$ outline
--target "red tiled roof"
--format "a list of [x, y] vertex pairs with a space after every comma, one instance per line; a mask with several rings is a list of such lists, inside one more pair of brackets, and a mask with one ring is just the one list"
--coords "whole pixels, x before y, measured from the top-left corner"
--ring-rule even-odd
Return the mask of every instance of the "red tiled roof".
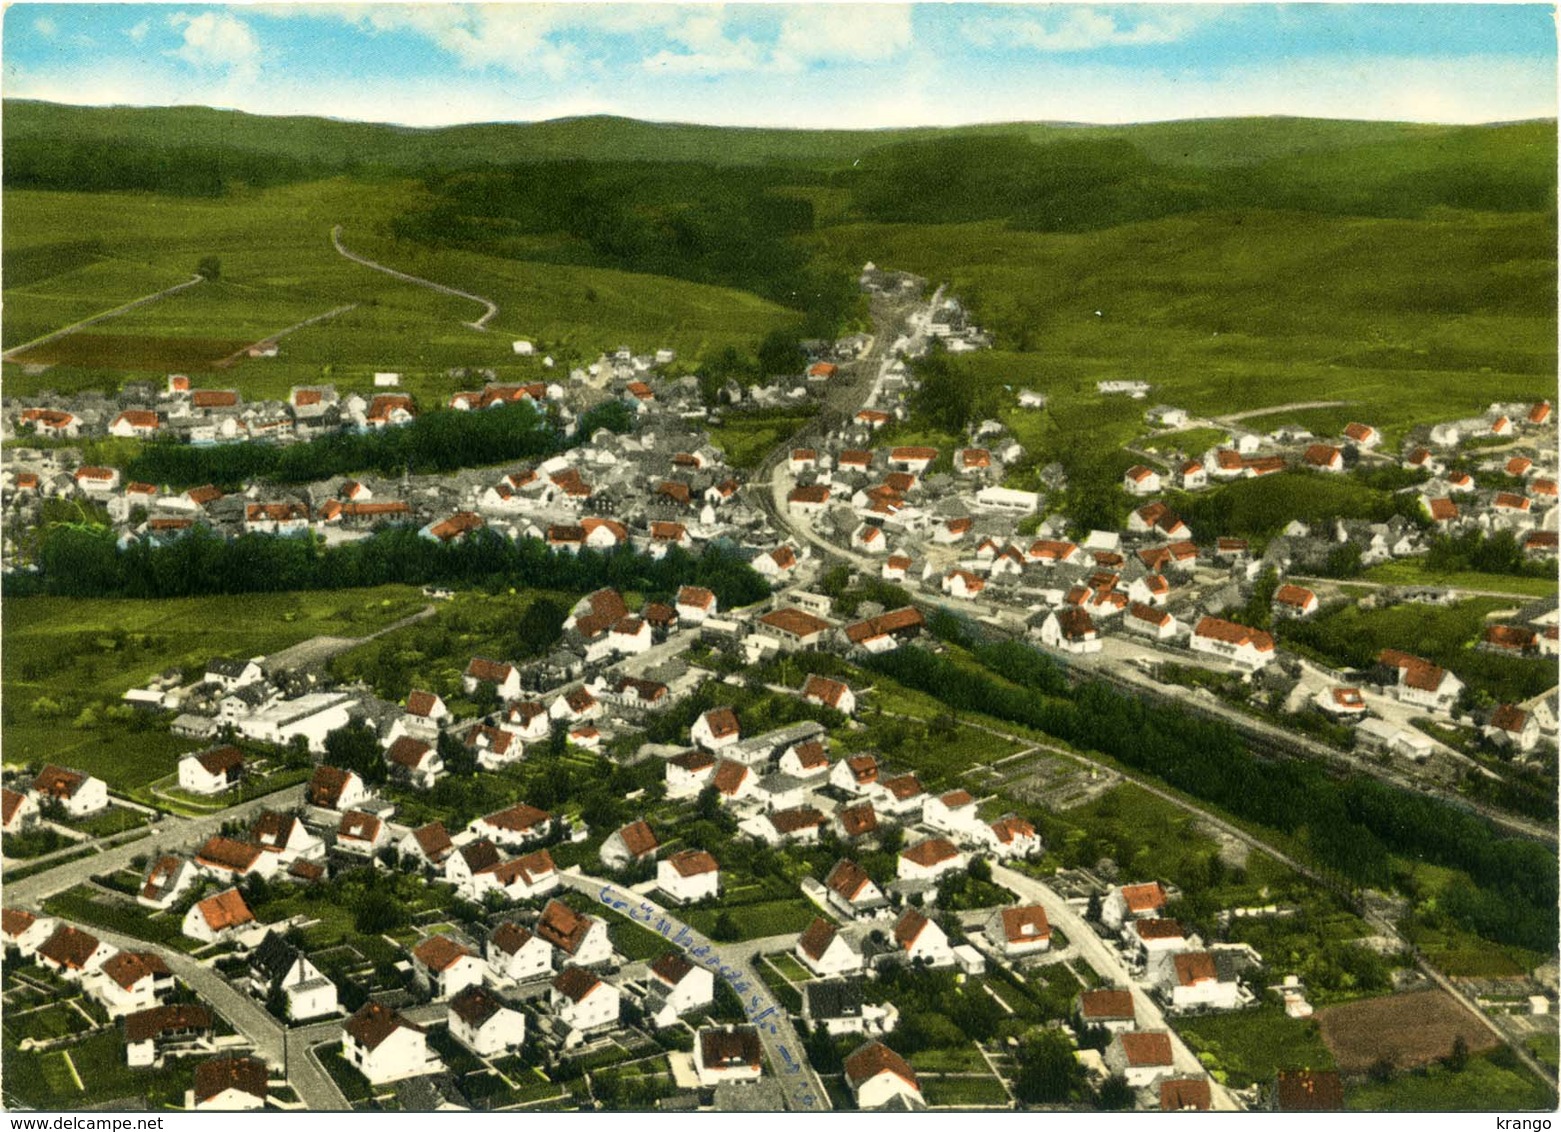
[[718, 864], [713, 856], [704, 850], [695, 850], [689, 849], [674, 854], [667, 860], [677, 873], [684, 877], [691, 877], [719, 871]]
[[945, 838], [929, 838], [901, 852], [901, 857], [923, 867], [930, 867], [955, 858], [959, 855], [958, 849]]
[[1172, 1047], [1169, 1035], [1163, 1032], [1127, 1032], [1118, 1036], [1129, 1067], [1168, 1066], [1172, 1064]]
[[846, 1058], [843, 1066], [847, 1079], [856, 1087], [885, 1072], [893, 1074], [919, 1093], [920, 1089], [916, 1075], [906, 1060], [879, 1041], [873, 1041], [855, 1051]]

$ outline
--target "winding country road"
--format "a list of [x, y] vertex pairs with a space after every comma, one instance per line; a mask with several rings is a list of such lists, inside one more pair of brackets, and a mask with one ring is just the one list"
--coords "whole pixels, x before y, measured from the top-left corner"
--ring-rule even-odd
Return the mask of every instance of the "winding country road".
[[331, 240], [337, 252], [349, 260], [407, 282], [449, 295], [478, 303], [486, 308], [485, 313], [475, 321], [463, 324], [480, 331], [486, 331], [488, 322], [499, 313], [499, 307], [487, 298], [405, 273], [378, 263], [347, 249], [341, 241], [342, 225], [337, 224], [331, 231]]
[[170, 296], [204, 281], [204, 277], [198, 274], [186, 281], [155, 293], [138, 298], [107, 311], [99, 313], [49, 333], [22, 345], [7, 349], [0, 356], [0, 360], [12, 360], [14, 356], [26, 351], [49, 343], [95, 324], [117, 317], [140, 307]]

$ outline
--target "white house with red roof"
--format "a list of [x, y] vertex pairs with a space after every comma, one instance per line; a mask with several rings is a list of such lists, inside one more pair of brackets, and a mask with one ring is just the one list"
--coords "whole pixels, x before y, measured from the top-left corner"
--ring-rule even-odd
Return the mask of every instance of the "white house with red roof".
[[934, 967], [953, 966], [956, 960], [946, 933], [916, 907], [906, 907], [896, 922], [892, 936], [902, 959], [908, 963], [919, 963]]
[[849, 716], [854, 715], [856, 708], [856, 696], [846, 683], [811, 673], [805, 681], [802, 691], [802, 698], [806, 701], [832, 708]]
[[413, 967], [419, 977], [428, 984], [435, 999], [450, 998], [470, 986], [480, 986], [483, 981], [485, 964], [473, 950], [446, 935], [435, 934], [421, 941], [412, 949]]
[[84, 817], [108, 808], [109, 802], [106, 782], [82, 772], [50, 764], [35, 777], [29, 788], [29, 794], [41, 805], [51, 801], [58, 801], [70, 817]]
[[37, 799], [32, 795], [4, 788], [0, 792], [0, 812], [3, 812], [3, 822], [0, 826], [5, 834], [17, 834], [35, 821], [38, 817], [40, 809]]
[[1124, 923], [1134, 919], [1158, 916], [1167, 903], [1168, 897], [1165, 889], [1158, 881], [1125, 885], [1112, 889], [1102, 903], [1101, 920], [1106, 927], [1114, 931], [1120, 929]]
[[1105, 1064], [1112, 1073], [1123, 1076], [1131, 1088], [1147, 1088], [1159, 1080], [1174, 1074], [1173, 1049], [1169, 1034], [1165, 1032], [1124, 1032], [1115, 1036], [1104, 1054]]
[[620, 1015], [621, 993], [618, 988], [604, 981], [596, 974], [585, 967], [571, 966], [565, 968], [554, 978], [549, 995], [550, 1008], [572, 1033], [565, 1043], [566, 1048], [582, 1040], [579, 1035], [617, 1024]]
[[1273, 613], [1279, 616], [1297, 618], [1303, 618], [1316, 612], [1319, 606], [1319, 600], [1314, 592], [1304, 587], [1290, 583], [1278, 586], [1273, 595], [1271, 606]]
[[719, 751], [738, 743], [741, 738], [740, 724], [734, 711], [729, 707], [717, 707], [709, 710], [700, 715], [690, 729], [690, 741], [707, 751]]
[[697, 748], [668, 759], [664, 768], [668, 799], [686, 799], [695, 797], [709, 784], [717, 761], [711, 753]]
[[1193, 651], [1218, 656], [1242, 668], [1255, 669], [1262, 667], [1276, 658], [1275, 642], [1270, 634], [1238, 623], [1210, 616], [1203, 616], [1194, 629], [1190, 645]]
[[344, 1024], [341, 1056], [376, 1086], [397, 1080], [437, 1072], [444, 1066], [428, 1047], [424, 1029], [383, 1004], [371, 1001], [365, 1005]]
[[714, 975], [709, 969], [691, 962], [679, 951], [667, 951], [651, 963], [647, 975], [646, 1012], [653, 1024], [659, 1028], [676, 1024], [679, 1017], [710, 1006], [714, 1001]]
[[778, 768], [782, 773], [798, 779], [809, 779], [827, 775], [831, 766], [827, 747], [821, 739], [815, 738], [792, 744], [786, 748], [778, 762]]
[[914, 1110], [925, 1107], [916, 1073], [904, 1059], [881, 1042], [872, 1041], [854, 1051], [844, 1062], [845, 1079], [852, 1091], [858, 1109], [866, 1111], [885, 1108], [895, 1103]]
[[807, 929], [799, 935], [795, 950], [796, 957], [816, 975], [826, 978], [860, 973], [864, 965], [864, 955], [833, 922], [817, 916]]
[[485, 955], [491, 973], [499, 982], [523, 982], [551, 973], [553, 964], [553, 947], [528, 929], [511, 921], [505, 921], [493, 929], [486, 942]]
[[1401, 651], [1388, 649], [1379, 654], [1378, 662], [1397, 672], [1396, 696], [1402, 702], [1424, 707], [1432, 711], [1451, 712], [1465, 684], [1454, 674], [1426, 660]]
[[198, 902], [187, 911], [182, 924], [182, 934], [205, 943], [211, 943], [230, 938], [248, 929], [255, 923], [253, 915], [237, 888], [230, 888]]
[[997, 909], [987, 920], [984, 926], [984, 933], [989, 943], [1007, 958], [1019, 958], [1047, 951], [1050, 947], [1051, 931], [1045, 909], [1037, 904]]
[[719, 866], [714, 857], [704, 850], [687, 849], [677, 852], [658, 862], [657, 873], [657, 888], [679, 904], [686, 904], [718, 896], [720, 888]]
[[24, 960], [33, 957], [41, 946], [54, 934], [57, 924], [53, 918], [40, 916], [19, 908], [7, 908], [0, 912], [0, 936], [6, 947], [15, 947]]
[[688, 585], [681, 586], [676, 596], [675, 607], [680, 622], [696, 626], [718, 613], [719, 604], [714, 593], [703, 587]]
[[1128, 493], [1139, 496], [1158, 494], [1163, 488], [1162, 478], [1159, 472], [1145, 465], [1136, 465], [1124, 472], [1123, 487]]
[[973, 796], [963, 788], [937, 796], [928, 796], [922, 804], [922, 819], [925, 824], [936, 830], [954, 835], [971, 836], [982, 823], [977, 816], [977, 805]]
[[928, 838], [901, 851], [897, 860], [897, 875], [900, 880], [923, 881], [933, 881], [946, 874], [962, 870], [968, 865], [968, 856], [945, 838]]
[[468, 987], [451, 998], [447, 1012], [448, 1032], [452, 1037], [481, 1057], [491, 1058], [503, 1056], [507, 1051], [519, 1048], [525, 1041], [525, 1016], [479, 984]]
[[977, 842], [1000, 859], [1025, 858], [1040, 852], [1043, 847], [1041, 839], [1031, 822], [1014, 814], [1008, 814], [992, 822], [982, 824], [977, 831]]

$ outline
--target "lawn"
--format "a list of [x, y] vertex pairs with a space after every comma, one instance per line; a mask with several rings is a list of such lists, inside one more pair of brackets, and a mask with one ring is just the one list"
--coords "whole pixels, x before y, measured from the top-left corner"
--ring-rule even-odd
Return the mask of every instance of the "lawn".
[[1243, 1011], [1183, 1017], [1172, 1023], [1196, 1055], [1221, 1080], [1237, 1089], [1254, 1083], [1269, 1084], [1280, 1069], [1333, 1069], [1334, 1061], [1312, 1020], [1288, 1018], [1280, 1007], [1263, 1006]]
[[180, 917], [166, 914], [154, 919], [149, 911], [126, 899], [108, 896], [89, 886], [79, 885], [51, 897], [45, 902], [44, 910], [50, 914], [88, 927], [97, 926], [181, 951], [195, 951], [201, 944], [182, 935]]
[[[169, 1105], [182, 1108], [183, 1094], [191, 1081], [196, 1059], [172, 1060], [164, 1069], [130, 1068], [124, 1062], [124, 1044], [117, 1030], [112, 1029], [93, 1035], [61, 1051], [37, 1054], [16, 1049], [7, 1033], [4, 1051], [6, 1069], [4, 1090], [7, 1108], [26, 1107], [44, 1111], [70, 1110], [93, 1106], [111, 1109], [145, 1106], [154, 1111]], [[86, 1090], [77, 1089], [63, 1057], [67, 1051]]]
[[924, 1076], [920, 1078], [925, 1102], [932, 1108], [962, 1108], [1006, 1106], [1011, 1102], [1001, 1082], [989, 1074], [984, 1077], [960, 1077]]
[[1464, 1068], [1457, 1072], [1437, 1063], [1420, 1070], [1396, 1073], [1387, 1083], [1367, 1080], [1346, 1088], [1346, 1108], [1355, 1111], [1405, 1112], [1500, 1112], [1553, 1110], [1557, 1104], [1555, 1091], [1526, 1071], [1504, 1049], [1470, 1058]]
[[796, 898], [763, 901], [747, 904], [722, 903], [719, 907], [692, 909], [683, 917], [689, 926], [704, 934], [709, 935], [722, 911], [728, 912], [739, 931], [741, 941], [799, 932], [805, 929], [816, 915], [816, 908], [799, 894]]
[[3, 601], [3, 679], [7, 695], [0, 709], [7, 765], [59, 762], [102, 777], [114, 791], [132, 791], [174, 772], [178, 758], [196, 747], [161, 730], [154, 720], [133, 714], [121, 721], [120, 695], [173, 667], [197, 674], [213, 656], [246, 657], [271, 653], [318, 635], [357, 636], [372, 632], [426, 604], [413, 586], [387, 586], [368, 589], [153, 600], [121, 599], [10, 598]]
[[754, 414], [727, 411], [722, 424], [709, 429], [710, 443], [724, 453], [728, 465], [740, 469], [754, 469], [771, 450], [791, 436], [812, 417], [811, 412], [788, 413], [764, 412]]
[[1426, 569], [1426, 563], [1418, 558], [1381, 563], [1367, 570], [1362, 577], [1368, 581], [1396, 585], [1430, 586], [1509, 593], [1518, 596], [1541, 597], [1554, 595], [1558, 590], [1555, 578], [1537, 578], [1473, 572], [1447, 573], [1434, 573]]

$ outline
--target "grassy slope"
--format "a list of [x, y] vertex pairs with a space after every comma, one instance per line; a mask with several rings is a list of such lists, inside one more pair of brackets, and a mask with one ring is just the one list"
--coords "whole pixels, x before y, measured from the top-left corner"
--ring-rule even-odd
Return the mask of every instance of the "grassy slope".
[[946, 281], [999, 333], [999, 350], [961, 358], [960, 364], [976, 379], [1046, 390], [1064, 437], [1083, 424], [1108, 426], [1102, 443], [1133, 436], [1145, 405], [1098, 396], [1093, 383], [1108, 378], [1139, 378], [1155, 385], [1152, 400], [1180, 404], [1196, 414], [1217, 414], [1313, 400], [1348, 400], [1351, 413], [1379, 425], [1392, 443], [1409, 427], [1480, 409], [1495, 399], [1554, 395], [1554, 229], [1544, 216], [1478, 214], [1418, 221], [1243, 211], [1184, 216], [1078, 234], [1017, 233], [996, 222], [949, 226], [857, 225], [828, 230], [816, 237], [827, 253], [849, 264], [875, 260]]
[[[405, 183], [368, 184], [340, 179], [211, 201], [142, 195], [7, 192], [3, 234], [8, 246], [33, 247], [100, 235], [113, 258], [3, 292], [5, 341], [16, 345], [69, 322], [182, 280], [203, 254], [219, 255], [223, 281], [199, 286], [79, 334], [249, 342], [350, 302], [359, 308], [286, 338], [278, 359], [249, 361], [203, 381], [236, 386], [251, 396], [285, 395], [290, 384], [318, 380], [327, 365], [334, 379], [350, 384], [381, 368], [406, 372], [412, 392], [442, 398], [460, 385], [444, 372], [454, 366], [484, 365], [514, 378], [538, 373], [535, 364], [518, 364], [509, 348], [510, 338], [524, 334], [586, 359], [625, 342], [643, 350], [669, 345], [688, 358], [732, 344], [748, 345], [796, 316], [747, 293], [618, 271], [508, 261], [466, 253], [421, 253], [375, 236], [392, 214], [409, 201], [414, 190]], [[475, 304], [395, 280], [344, 259], [331, 246], [328, 233], [335, 222], [346, 225], [346, 246], [450, 285], [490, 296], [502, 309], [485, 334], [463, 325], [481, 312]], [[61, 367], [36, 377], [7, 366], [7, 393], [102, 385], [126, 360], [110, 348], [99, 366]], [[222, 351], [203, 343], [169, 365], [146, 365], [153, 375], [175, 367], [198, 370]]]

